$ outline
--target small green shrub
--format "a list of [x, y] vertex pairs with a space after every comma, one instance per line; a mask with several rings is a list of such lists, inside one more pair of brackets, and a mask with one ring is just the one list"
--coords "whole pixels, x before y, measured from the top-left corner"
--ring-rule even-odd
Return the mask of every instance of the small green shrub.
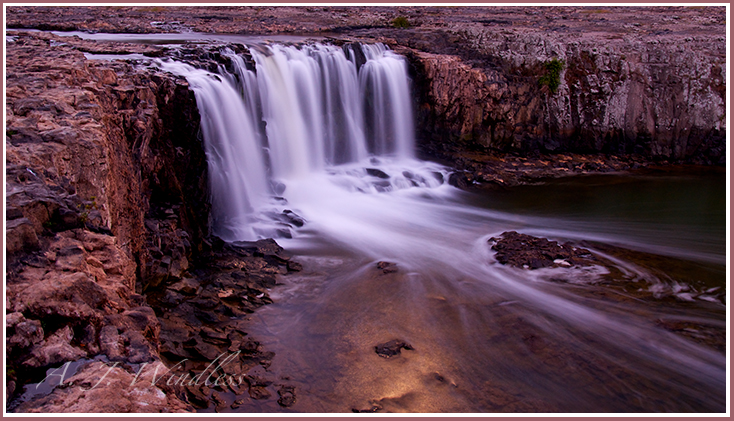
[[411, 25], [407, 17], [403, 16], [399, 16], [392, 20], [391, 23], [394, 27], [399, 28], [409, 28]]
[[543, 65], [547, 73], [543, 75], [539, 78], [539, 85], [545, 85], [549, 87], [551, 93], [555, 93], [560, 85], [560, 75], [565, 65], [565, 61], [554, 58], [549, 61], [545, 62]]

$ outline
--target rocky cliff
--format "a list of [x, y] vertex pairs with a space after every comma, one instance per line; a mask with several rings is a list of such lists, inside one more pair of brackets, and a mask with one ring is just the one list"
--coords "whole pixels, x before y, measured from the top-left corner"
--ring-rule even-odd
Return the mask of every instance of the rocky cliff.
[[[38, 371], [82, 358], [104, 355], [111, 360], [137, 364], [158, 361], [160, 323], [140, 293], [154, 282], [187, 269], [193, 251], [190, 238], [201, 238], [207, 233], [206, 164], [202, 147], [196, 137], [198, 117], [193, 96], [185, 82], [167, 75], [134, 71], [129, 64], [87, 61], [80, 52], [47, 33], [14, 36], [7, 44], [6, 161], [6, 200], [8, 351], [9, 378], [22, 383], [37, 376]], [[151, 409], [181, 409], [182, 403], [163, 397], [150, 402]], [[12, 380], [7, 391], [13, 393]]]
[[443, 149], [528, 153], [578, 152], [583, 153], [635, 154], [659, 161], [689, 162], [722, 165], [725, 161], [726, 107], [726, 53], [724, 37], [642, 37], [630, 35], [592, 36], [585, 34], [524, 34], [518, 31], [501, 31], [475, 26], [464, 28], [456, 33], [474, 53], [473, 65], [456, 55], [441, 55], [423, 51], [404, 51], [414, 65], [415, 78], [420, 95], [419, 123], [427, 149], [439, 152]]
[[635, 155], [647, 160], [716, 164], [725, 163], [726, 11], [724, 7], [350, 7], [255, 7], [214, 8], [150, 7], [92, 7], [88, 8], [10, 7], [7, 20], [8, 27], [119, 32], [174, 32], [184, 30], [214, 33], [261, 34], [290, 34], [386, 42], [410, 58], [416, 87], [419, 141], [427, 154], [452, 161], [463, 152], [536, 154], [566, 152]]
[[725, 161], [726, 109], [726, 9], [722, 7], [562, 7], [230, 7], [224, 8], [136, 7], [88, 8], [10, 7], [8, 27], [32, 25], [37, 28], [121, 32], [173, 32], [182, 30], [247, 34], [294, 34], [386, 42], [410, 58], [416, 84], [419, 141], [426, 154], [453, 160], [463, 152], [536, 154], [565, 152], [634, 155], [650, 160], [722, 165]]
[[[178, 361], [189, 360], [186, 371], [199, 370], [219, 354], [233, 351], [241, 355], [224, 374], [246, 373], [255, 366], [267, 366], [272, 356], [232, 321], [269, 302], [266, 289], [275, 285], [277, 276], [299, 269], [274, 242], [226, 245], [209, 238], [206, 160], [198, 134], [199, 116], [186, 80], [126, 63], [86, 60], [83, 53], [140, 53], [156, 57], [169, 53], [164, 47], [87, 41], [25, 31], [7, 37], [6, 110], [6, 293], [8, 397], [19, 395], [22, 384], [41, 380], [47, 369], [74, 361], [85, 362], [68, 381], [84, 388], [97, 383], [105, 369], [120, 388], [100, 388], [85, 394], [78, 388], [62, 388], [12, 404], [16, 411], [190, 411], [194, 408], [223, 409], [244, 405], [247, 400], [276, 399], [281, 406], [292, 404], [296, 393], [289, 384], [253, 375], [236, 385], [219, 388], [172, 388], [149, 380]], [[666, 14], [641, 8], [629, 13], [590, 8], [377, 8], [245, 8], [229, 9], [183, 8], [18, 8], [9, 8], [7, 25], [44, 28], [152, 32], [184, 30], [280, 33], [299, 31], [343, 41], [361, 40], [386, 42], [409, 59], [415, 89], [420, 147], [424, 153], [471, 172], [452, 180], [465, 188], [475, 181], [515, 184], [561, 173], [625, 169], [650, 160], [718, 164], [725, 163], [725, 50], [723, 8], [678, 9]], [[393, 19], [403, 16], [409, 28], [397, 28]]]
[[[267, 290], [276, 284], [276, 276], [300, 269], [273, 240], [227, 245], [209, 234], [208, 166], [199, 133], [200, 119], [193, 94], [184, 78], [119, 61], [87, 60], [81, 51], [116, 53], [130, 50], [158, 57], [163, 48], [140, 45], [93, 43], [41, 33], [16, 33], [7, 41], [6, 220], [6, 299], [8, 387], [9, 409], [18, 412], [190, 412], [197, 408], [223, 409], [245, 405], [251, 399], [268, 399], [271, 395], [264, 386], [277, 385], [278, 403], [288, 407], [295, 399], [293, 387], [261, 374], [255, 381], [248, 371], [269, 363], [273, 354], [261, 349], [236, 322], [270, 301]], [[236, 380], [214, 388], [206, 379], [223, 375]], [[50, 379], [37, 391], [21, 387], [44, 379], [44, 372]], [[202, 381], [183, 382], [180, 376], [196, 371]], [[114, 382], [117, 387], [97, 387], [102, 380]], [[216, 374], [207, 365], [220, 359]], [[234, 392], [238, 402], [221, 397]], [[193, 53], [209, 57], [205, 51], [194, 48]]]

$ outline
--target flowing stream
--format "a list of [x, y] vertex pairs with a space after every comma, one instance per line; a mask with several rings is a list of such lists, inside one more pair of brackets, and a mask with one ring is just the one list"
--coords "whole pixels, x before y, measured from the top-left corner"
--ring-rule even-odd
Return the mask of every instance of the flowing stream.
[[[409, 80], [405, 60], [382, 45], [271, 45], [250, 46], [251, 60], [224, 49], [233, 64], [215, 74], [173, 61], [159, 62], [161, 68], [185, 76], [196, 94], [209, 164], [215, 234], [229, 241], [274, 237], [304, 265], [302, 273], [286, 276], [271, 293], [275, 303], [255, 312], [250, 333], [276, 355], [269, 370], [297, 387], [297, 402], [289, 410], [306, 412], [365, 411], [424, 412], [724, 412], [727, 389], [725, 354], [660, 326], [661, 321], [680, 321], [696, 326], [725, 327], [726, 306], [715, 292], [725, 286], [724, 210], [724, 188], [714, 181], [707, 209], [715, 209], [708, 226], [657, 217], [648, 220], [628, 210], [616, 215], [603, 200], [591, 200], [582, 194], [587, 179], [574, 186], [563, 182], [482, 196], [461, 192], [447, 183], [450, 169], [415, 157]], [[566, 241], [594, 240], [587, 248], [610, 258], [627, 279], [643, 284], [655, 297], [643, 299], [638, 295], [596, 285], [608, 270], [600, 266], [530, 270], [502, 266], [495, 261], [488, 239], [510, 230]], [[684, 262], [680, 278], [664, 276], [593, 244], [611, 244]], [[595, 178], [596, 197], [616, 193], [615, 206], [639, 184], [617, 191], [620, 178]], [[393, 339], [401, 339], [412, 346], [389, 360], [376, 355], [375, 346]], [[263, 411], [282, 411], [273, 401], [258, 408]], [[663, 196], [649, 205], [652, 210], [669, 203]], [[695, 222], [699, 209], [692, 209], [690, 219]], [[394, 263], [385, 270], [377, 262]]]

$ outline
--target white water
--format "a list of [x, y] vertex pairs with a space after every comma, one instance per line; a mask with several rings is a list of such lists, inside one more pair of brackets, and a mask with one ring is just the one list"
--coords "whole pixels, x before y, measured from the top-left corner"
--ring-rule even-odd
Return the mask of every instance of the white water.
[[[457, 359], [480, 361], [484, 370], [503, 372], [478, 376], [469, 366], [449, 371], [453, 376], [481, 383], [490, 379], [533, 384], [529, 396], [540, 394], [543, 387], [556, 387], [560, 402], [582, 400], [585, 392], [551, 379], [515, 379], [512, 368], [486, 362], [490, 355], [510, 363], [518, 358], [500, 350], [484, 351], [478, 345], [489, 346], [483, 336], [489, 330], [506, 329], [473, 302], [520, 303], [522, 318], [555, 340], [574, 344], [579, 354], [589, 354], [640, 373], [659, 395], [668, 386], [700, 403], [710, 399], [712, 408], [722, 407], [726, 362], [724, 356], [667, 332], [621, 306], [586, 300], [548, 286], [549, 270], [532, 273], [495, 264], [486, 239], [507, 230], [552, 230], [558, 239], [583, 236], [578, 232], [566, 232], [551, 219], [525, 217], [466, 206], [463, 193], [446, 184], [449, 170], [439, 165], [415, 159], [409, 84], [404, 60], [380, 45], [363, 47], [367, 62], [357, 69], [353, 51], [347, 56], [342, 49], [326, 45], [274, 46], [251, 48], [257, 73], [247, 70], [243, 60], [231, 53], [236, 77], [222, 68], [219, 76], [178, 63], [160, 63], [162, 68], [186, 76], [197, 96], [209, 163], [215, 233], [226, 240], [247, 240], [282, 234], [294, 237], [277, 240], [286, 248], [304, 255], [313, 255], [312, 270], [336, 260], [338, 267], [352, 266], [352, 273], [328, 278], [329, 285], [296, 285], [281, 297], [286, 309], [270, 306], [260, 312], [274, 338], [277, 358], [310, 360], [303, 350], [315, 346], [304, 333], [319, 323], [333, 334], [324, 346], [338, 345], [342, 334], [350, 337], [361, 331], [354, 343], [392, 339], [369, 324], [380, 320], [384, 329], [399, 332], [420, 349], [434, 348], [445, 364], [450, 348]], [[397, 303], [375, 291], [365, 292], [358, 279], [381, 259], [397, 263], [410, 289], [399, 289], [408, 301]], [[304, 376], [343, 372], [351, 362], [330, 365], [312, 362], [282, 369], [285, 373], [303, 370]], [[431, 313], [431, 293], [460, 316], [447, 321]], [[395, 381], [387, 378], [378, 380], [365, 377], [340, 392], [345, 396], [357, 396], [366, 383]], [[296, 229], [280, 217], [286, 208], [306, 220], [304, 228]], [[645, 398], [637, 382], [623, 380], [610, 372], [604, 374]], [[365, 312], [347, 334], [341, 321], [353, 318], [351, 311]], [[320, 401], [304, 408], [339, 410]], [[431, 333], [404, 324], [404, 320], [433, 328]], [[353, 304], [351, 308], [331, 309], [336, 300]], [[593, 337], [602, 345], [595, 347], [578, 338]], [[376, 309], [380, 303], [391, 309], [389, 318]], [[576, 276], [595, 279], [594, 269]], [[686, 403], [667, 408], [695, 408], [696, 404]], [[332, 293], [314, 296], [323, 286]], [[629, 408], [649, 408], [644, 404], [629, 404]], [[624, 271], [636, 270], [626, 263]]]

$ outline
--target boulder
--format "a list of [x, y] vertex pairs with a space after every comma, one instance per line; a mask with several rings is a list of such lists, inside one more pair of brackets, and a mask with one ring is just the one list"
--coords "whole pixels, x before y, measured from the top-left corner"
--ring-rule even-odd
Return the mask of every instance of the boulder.
[[584, 266], [596, 263], [593, 255], [589, 250], [569, 244], [563, 244], [543, 238], [535, 237], [513, 231], [509, 231], [496, 238], [492, 237], [488, 241], [491, 245], [492, 250], [496, 251], [495, 258], [498, 263], [532, 270], [547, 267], [556, 267], [578, 265]]
[[406, 342], [398, 339], [392, 340], [375, 346], [375, 352], [381, 357], [388, 359], [400, 355], [402, 349], [411, 350], [415, 350], [412, 346]]
[[93, 361], [80, 368], [77, 373], [65, 380], [65, 387], [57, 387], [48, 395], [35, 397], [15, 408], [15, 412], [22, 413], [135, 413], [190, 412], [194, 409], [179, 399], [166, 383], [171, 376], [166, 376], [168, 369], [160, 361], [150, 364], [141, 364], [136, 371], [127, 371], [116, 363], [107, 363]]

